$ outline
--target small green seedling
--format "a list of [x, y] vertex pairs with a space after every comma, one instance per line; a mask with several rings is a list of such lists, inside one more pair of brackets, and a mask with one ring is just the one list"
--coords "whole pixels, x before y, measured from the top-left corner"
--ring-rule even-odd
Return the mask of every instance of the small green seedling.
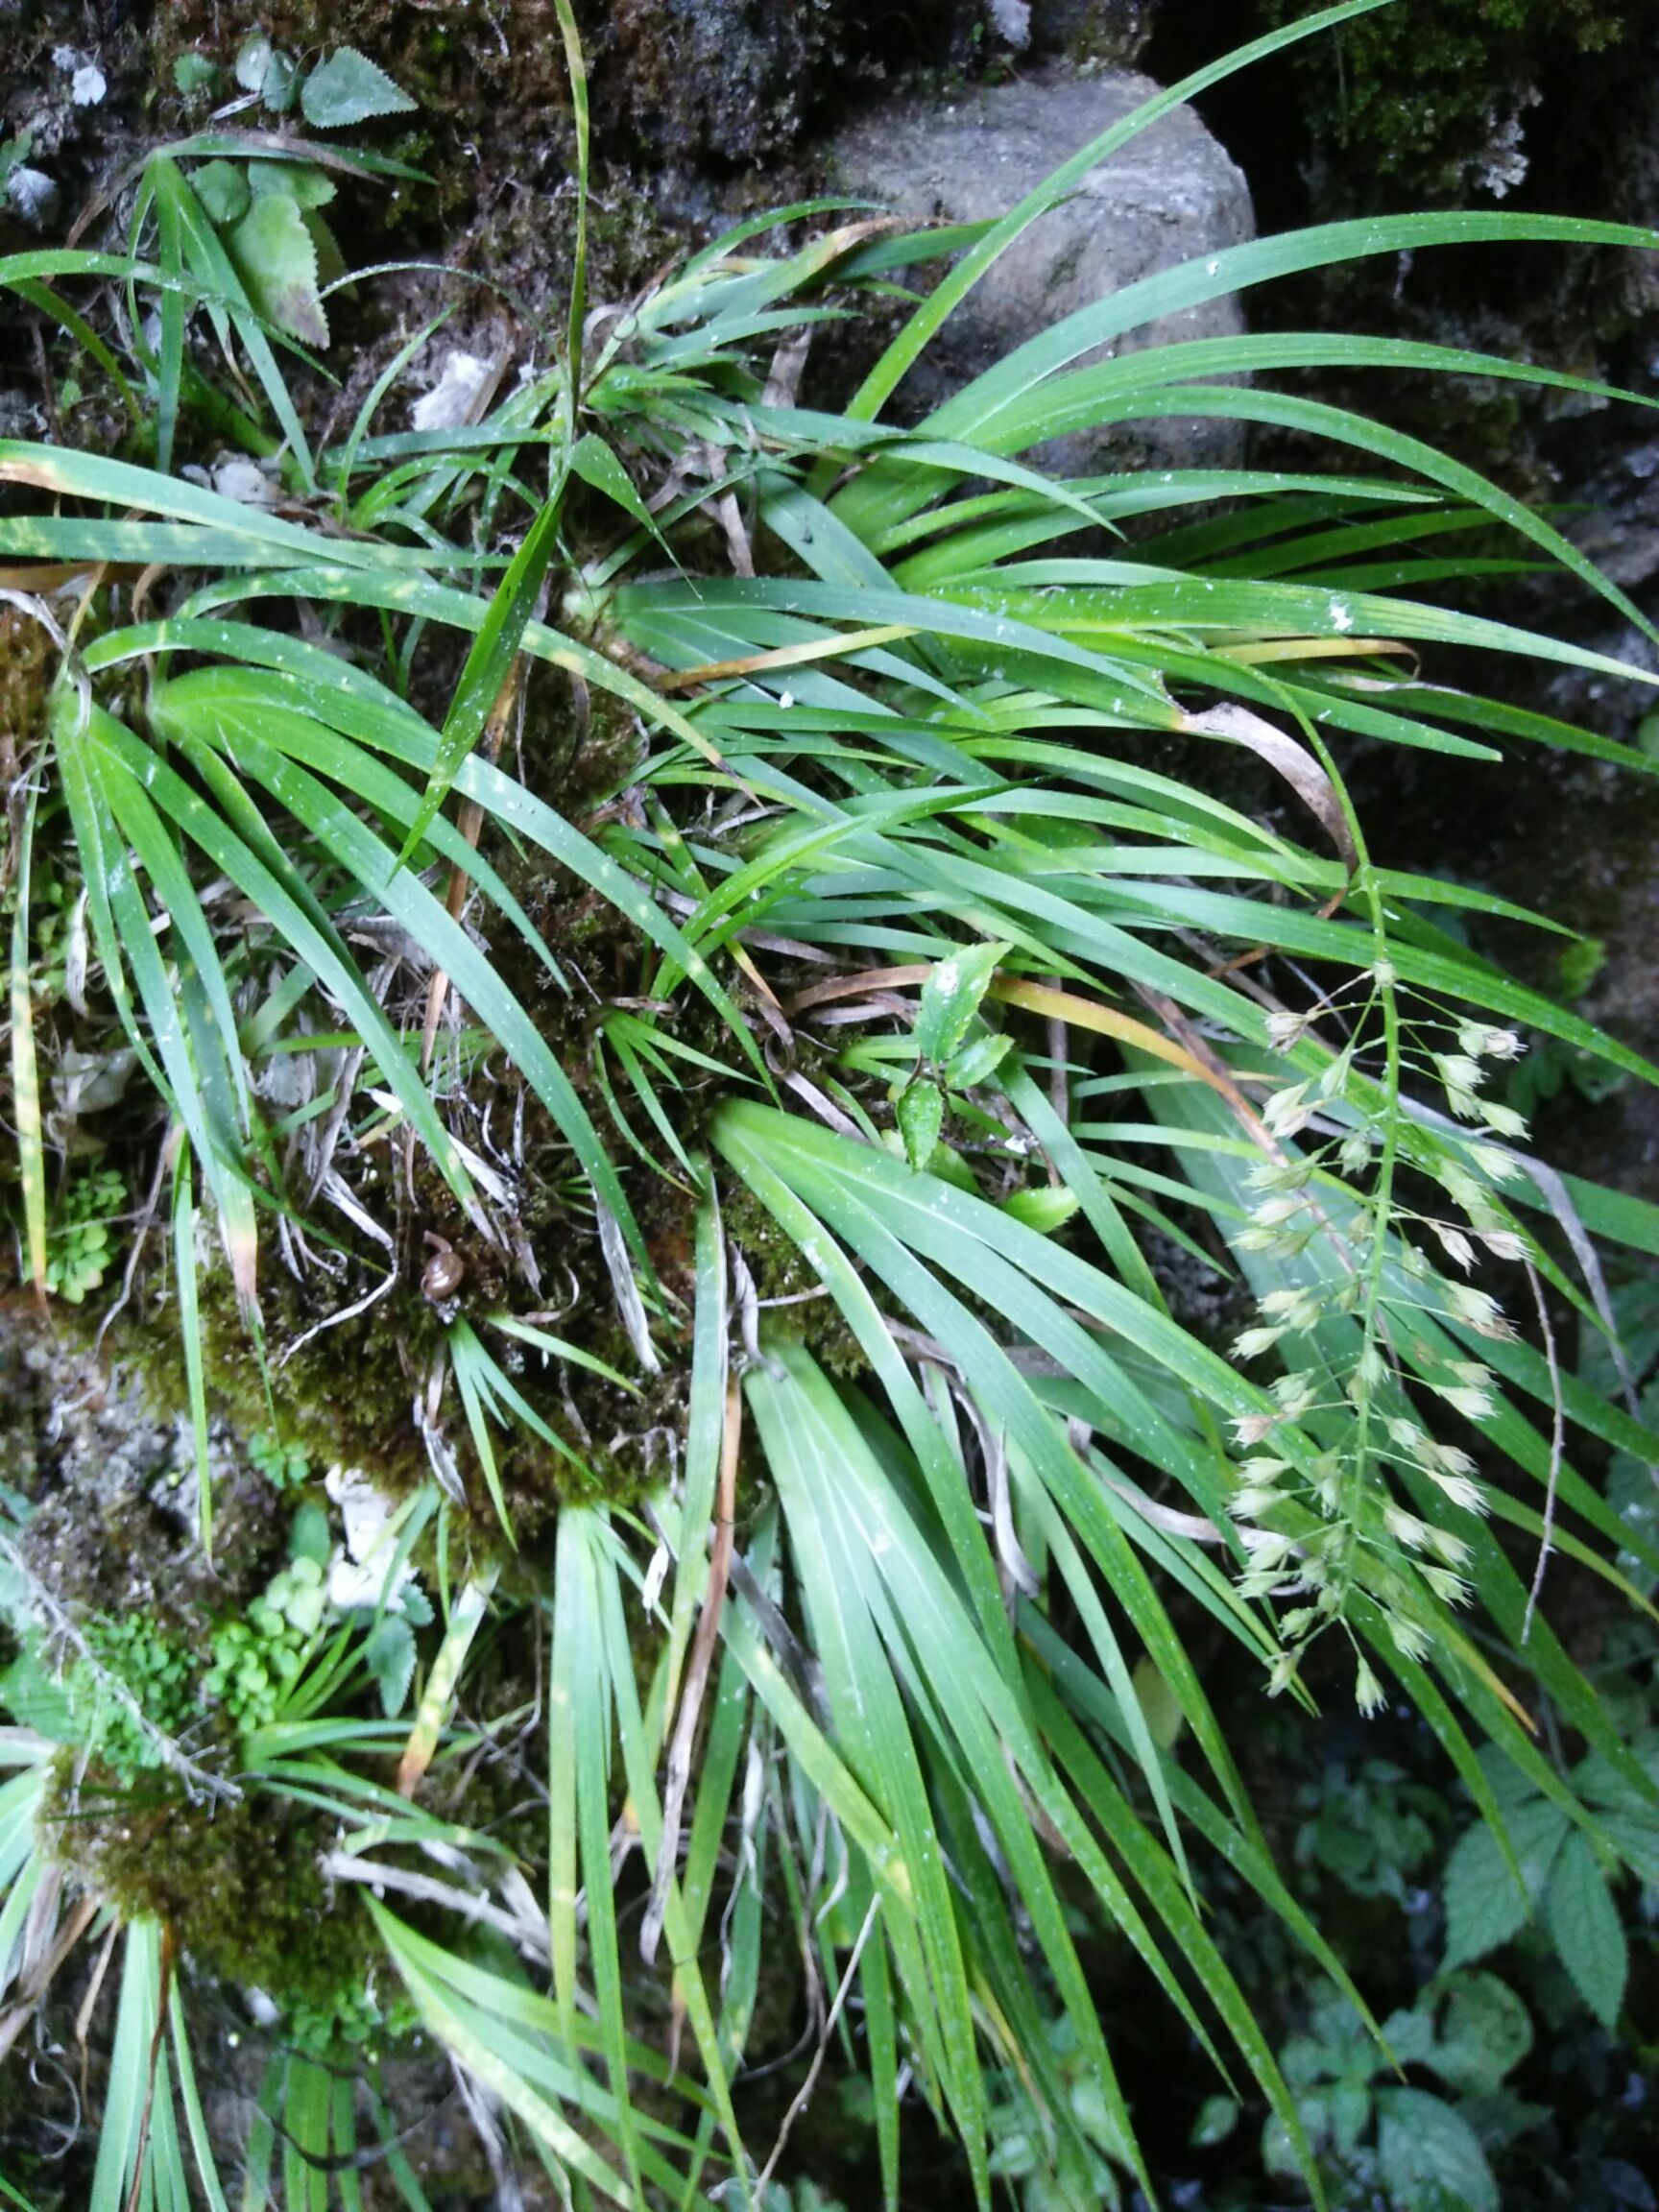
[[999, 961], [1013, 949], [1007, 941], [993, 941], [953, 953], [934, 966], [923, 986], [915, 1031], [919, 1064], [894, 1099], [898, 1124], [910, 1166], [921, 1172], [932, 1160], [943, 1127], [948, 1094], [964, 1092], [989, 1079], [1011, 1047], [1012, 1039], [988, 1030], [970, 1041], [970, 1034]]
[[102, 1284], [111, 1256], [112, 1221], [124, 1210], [128, 1196], [122, 1177], [112, 1170], [104, 1170], [80, 1177], [72, 1184], [48, 1233], [46, 1286], [49, 1292], [76, 1306]]
[[[304, 344], [323, 348], [330, 338], [324, 298], [328, 286], [346, 273], [338, 244], [320, 211], [336, 197], [336, 186], [322, 167], [301, 158], [267, 157], [237, 161], [216, 156], [192, 172], [190, 181], [204, 211], [220, 237], [252, 305], [271, 325]], [[244, 42], [235, 65], [236, 82], [276, 116], [287, 116], [297, 103], [306, 124], [322, 132], [345, 129], [380, 116], [413, 111], [417, 105], [385, 72], [352, 49], [338, 49], [308, 73], [260, 31]]]

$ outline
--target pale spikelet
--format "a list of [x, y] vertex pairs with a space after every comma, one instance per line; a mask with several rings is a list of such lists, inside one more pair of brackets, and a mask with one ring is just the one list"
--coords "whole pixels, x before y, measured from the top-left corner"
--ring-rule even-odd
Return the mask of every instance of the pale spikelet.
[[1499, 1260], [1517, 1262], [1527, 1259], [1529, 1249], [1527, 1241], [1520, 1232], [1505, 1228], [1481, 1230], [1478, 1232], [1484, 1248]]
[[1249, 1569], [1239, 1575], [1236, 1586], [1239, 1597], [1248, 1601], [1262, 1600], [1281, 1593], [1286, 1586], [1282, 1573], [1275, 1569], [1261, 1570]]
[[1465, 1476], [1446, 1474], [1431, 1469], [1430, 1476], [1452, 1505], [1473, 1513], [1483, 1514], [1487, 1509], [1487, 1501], [1478, 1484]]
[[1256, 1159], [1245, 1172], [1245, 1181], [1254, 1190], [1266, 1191], [1299, 1189], [1306, 1185], [1311, 1172], [1310, 1164], [1305, 1159], [1293, 1157], [1282, 1161], [1265, 1158]]
[[1343, 1139], [1338, 1151], [1338, 1162], [1343, 1172], [1352, 1177], [1363, 1173], [1369, 1165], [1374, 1144], [1374, 1139], [1368, 1126], [1362, 1126], [1349, 1132]]
[[1249, 1556], [1253, 1570], [1262, 1573], [1276, 1572], [1290, 1555], [1294, 1548], [1293, 1538], [1262, 1528], [1243, 1527], [1239, 1531], [1240, 1539]]
[[1338, 1094], [1346, 1086], [1352, 1067], [1353, 1055], [1351, 1047], [1334, 1056], [1321, 1072], [1314, 1086], [1316, 1095], [1323, 1099], [1329, 1099]]
[[1513, 1109], [1492, 1100], [1483, 1100], [1479, 1103], [1479, 1118], [1500, 1135], [1517, 1141], [1524, 1140], [1527, 1134], [1527, 1125], [1524, 1117]]
[[1236, 1441], [1240, 1445], [1248, 1447], [1263, 1441], [1277, 1425], [1281, 1415], [1276, 1413], [1253, 1413], [1234, 1417], [1232, 1426]]
[[1362, 1656], [1358, 1662], [1355, 1686], [1356, 1703], [1360, 1713], [1368, 1719], [1383, 1708], [1386, 1702], [1386, 1695], [1379, 1679], [1366, 1660]]
[[1503, 1340], [1513, 1336], [1515, 1331], [1496, 1300], [1489, 1293], [1471, 1285], [1450, 1282], [1445, 1287], [1451, 1314], [1479, 1334], [1494, 1340]]
[[1250, 1360], [1261, 1357], [1277, 1345], [1284, 1332], [1277, 1327], [1257, 1326], [1245, 1330], [1236, 1338], [1231, 1348], [1231, 1356], [1237, 1360]]
[[1476, 1142], [1470, 1146], [1469, 1156], [1475, 1166], [1494, 1182], [1508, 1181], [1521, 1172], [1521, 1164], [1514, 1156], [1494, 1146]]
[[1260, 1302], [1262, 1310], [1275, 1322], [1289, 1330], [1304, 1332], [1315, 1326], [1321, 1316], [1321, 1302], [1317, 1293], [1305, 1286], [1286, 1286], [1265, 1293]]
[[1396, 1613], [1390, 1613], [1388, 1617], [1388, 1628], [1394, 1643], [1407, 1660], [1420, 1661], [1428, 1655], [1431, 1647], [1431, 1638], [1418, 1624]]
[[1429, 1548], [1433, 1551], [1444, 1564], [1456, 1569], [1465, 1565], [1471, 1556], [1471, 1548], [1463, 1539], [1451, 1530], [1431, 1526], [1429, 1532]]
[[1366, 1344], [1355, 1365], [1354, 1375], [1365, 1390], [1380, 1388], [1387, 1379], [1390, 1369], [1378, 1343], [1373, 1341]]
[[1439, 1397], [1466, 1419], [1477, 1422], [1490, 1418], [1496, 1412], [1496, 1403], [1488, 1393], [1469, 1386], [1437, 1384], [1432, 1386]]
[[1462, 1578], [1442, 1567], [1425, 1563], [1419, 1569], [1426, 1583], [1442, 1601], [1454, 1607], [1465, 1604], [1470, 1597], [1470, 1588]]
[[1305, 1194], [1292, 1191], [1281, 1191], [1269, 1195], [1259, 1201], [1251, 1210], [1251, 1219], [1260, 1226], [1270, 1228], [1281, 1226], [1307, 1207], [1309, 1200]]
[[1472, 1093], [1479, 1090], [1484, 1079], [1485, 1071], [1478, 1060], [1466, 1054], [1447, 1054], [1433, 1053], [1431, 1059], [1448, 1092]]
[[1416, 1457], [1423, 1455], [1431, 1441], [1426, 1431], [1417, 1422], [1402, 1416], [1388, 1416], [1384, 1424], [1386, 1432], [1399, 1449]]
[[1385, 1527], [1394, 1540], [1409, 1551], [1422, 1550], [1429, 1533], [1428, 1525], [1391, 1501], [1386, 1501], [1382, 1506], [1382, 1517]]
[[1290, 1375], [1276, 1379], [1270, 1387], [1282, 1412], [1291, 1418], [1299, 1418], [1313, 1407], [1317, 1400], [1317, 1386], [1312, 1378], [1305, 1375]]
[[1262, 1118], [1269, 1133], [1279, 1138], [1287, 1138], [1298, 1134], [1311, 1118], [1312, 1108], [1308, 1099], [1306, 1083], [1281, 1088], [1269, 1097], [1262, 1108]]
[[1460, 1052], [1475, 1058], [1489, 1058], [1505, 1061], [1519, 1058], [1524, 1048], [1521, 1039], [1515, 1032], [1506, 1028], [1492, 1027], [1475, 1021], [1465, 1021], [1459, 1024], [1456, 1033]]
[[1472, 1268], [1476, 1255], [1470, 1238], [1453, 1225], [1431, 1218], [1428, 1224], [1442, 1247], [1455, 1263], [1466, 1272]]
[[1268, 1695], [1275, 1696], [1281, 1695], [1297, 1679], [1299, 1657], [1294, 1651], [1281, 1650], [1275, 1654], [1268, 1667]]
[[1292, 1258], [1305, 1247], [1311, 1233], [1311, 1226], [1296, 1230], [1254, 1223], [1234, 1237], [1235, 1248], [1241, 1252], [1262, 1252], [1284, 1258]]
[[1266, 1022], [1267, 1040], [1271, 1049], [1280, 1054], [1289, 1052], [1307, 1033], [1310, 1016], [1282, 1009], [1277, 1009], [1267, 1015]]
[[1478, 1221], [1484, 1215], [1491, 1218], [1491, 1201], [1479, 1184], [1460, 1161], [1447, 1160], [1438, 1164], [1433, 1170], [1437, 1180], [1455, 1205], [1474, 1221]]

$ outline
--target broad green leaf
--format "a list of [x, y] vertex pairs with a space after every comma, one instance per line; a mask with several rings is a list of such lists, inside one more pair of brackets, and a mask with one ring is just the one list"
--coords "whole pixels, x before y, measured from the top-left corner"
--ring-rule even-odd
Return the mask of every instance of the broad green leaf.
[[390, 1719], [403, 1711], [413, 1677], [417, 1654], [414, 1631], [402, 1614], [387, 1614], [376, 1623], [366, 1642], [362, 1657], [376, 1685], [383, 1714]]
[[1422, 2089], [1387, 2087], [1377, 2091], [1379, 2176], [1390, 2204], [1401, 2212], [1500, 2212], [1500, 2194], [1479, 2141], [1467, 2121], [1446, 2102]]
[[1493, 2094], [1533, 2046], [1534, 2034], [1530, 2013], [1516, 1991], [1493, 1973], [1455, 1978], [1427, 2062], [1458, 2093], [1475, 2096]]
[[923, 986], [915, 1030], [916, 1047], [924, 1059], [937, 1066], [948, 1062], [962, 1044], [983, 999], [998, 962], [1013, 949], [1006, 941], [995, 941], [955, 951], [934, 966]]
[[1505, 1864], [1502, 1849], [1491, 1829], [1482, 1823], [1464, 1833], [1448, 1862], [1444, 1889], [1447, 1923], [1447, 1946], [1443, 1965], [1447, 1970], [1485, 1955], [1515, 1936], [1543, 1898], [1551, 1871], [1569, 1836], [1571, 1824], [1565, 1813], [1544, 1800], [1530, 1800], [1507, 1815], [1507, 1824], [1526, 1887], [1519, 1886]]
[[944, 1114], [944, 1095], [938, 1084], [923, 1076], [918, 1076], [907, 1085], [897, 1100], [896, 1113], [907, 1158], [912, 1167], [920, 1170], [926, 1167], [931, 1159], [940, 1135]]
[[330, 339], [326, 314], [319, 288], [318, 245], [296, 200], [283, 193], [264, 193], [253, 198], [247, 212], [228, 234], [228, 246], [253, 306], [275, 325], [309, 345], [325, 347]]
[[1062, 1226], [1079, 1210], [1079, 1199], [1063, 1186], [1033, 1185], [1011, 1193], [1002, 1203], [1001, 1210], [1013, 1219], [1046, 1236]]
[[1608, 2032], [1614, 2030], [1623, 1998], [1630, 1964], [1626, 1939], [1603, 1872], [1588, 1839], [1576, 1832], [1567, 1838], [1551, 1871], [1543, 1901], [1544, 1916], [1558, 1954], [1586, 2004]]
[[307, 122], [317, 128], [330, 130], [345, 128], [378, 116], [415, 111], [417, 105], [378, 65], [351, 47], [337, 48], [305, 77], [301, 92], [301, 108]]
[[239, 222], [249, 210], [251, 195], [248, 174], [244, 168], [217, 158], [190, 174], [189, 182], [210, 219], [222, 228]]

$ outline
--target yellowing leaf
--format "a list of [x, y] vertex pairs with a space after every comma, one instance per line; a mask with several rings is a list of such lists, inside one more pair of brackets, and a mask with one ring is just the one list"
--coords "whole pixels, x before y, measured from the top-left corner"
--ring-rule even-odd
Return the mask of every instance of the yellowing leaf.
[[325, 313], [319, 292], [319, 263], [316, 244], [299, 204], [285, 193], [267, 193], [256, 197], [227, 241], [252, 305], [274, 325], [307, 345], [326, 346], [329, 335]]

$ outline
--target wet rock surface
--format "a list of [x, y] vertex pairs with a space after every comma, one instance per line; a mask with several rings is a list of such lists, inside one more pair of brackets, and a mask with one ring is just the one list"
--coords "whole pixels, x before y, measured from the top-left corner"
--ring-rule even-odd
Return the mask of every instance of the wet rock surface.
[[[1106, 295], [1198, 256], [1216, 254], [1255, 234], [1245, 177], [1190, 108], [1178, 108], [1108, 158], [993, 265], [905, 381], [903, 411], [918, 417], [1028, 339]], [[1002, 216], [1063, 161], [1157, 92], [1152, 81], [1128, 71], [1086, 75], [1055, 63], [1002, 84], [970, 89], [944, 106], [912, 98], [884, 106], [846, 129], [832, 144], [830, 166], [840, 184], [914, 221], [979, 222]], [[1225, 464], [1242, 455], [1243, 430], [1228, 422], [1175, 423], [1090, 432], [1054, 441], [1037, 458], [1073, 473], [1133, 461], [1161, 466]], [[1229, 295], [1127, 331], [1108, 351], [1238, 333], [1245, 326], [1239, 302]]]
[[99, 1353], [90, 1327], [56, 1331], [20, 1305], [0, 1310], [0, 1482], [31, 1506], [22, 1546], [25, 1562], [48, 1599], [79, 1619], [95, 1612], [151, 1609], [192, 1628], [235, 1603], [270, 1573], [281, 1555], [286, 1527], [269, 1487], [249, 1476], [230, 1431], [215, 1423], [209, 1440], [217, 1503], [215, 1556], [204, 1560], [199, 1539], [193, 1445], [187, 1417], [164, 1404], [156, 1384]]
[[[895, 11], [796, 0], [595, 0], [587, 9], [602, 169], [596, 262], [601, 287], [637, 276], [725, 205], [764, 205], [818, 182], [830, 156], [841, 178], [914, 217], [995, 215], [1152, 87], [1146, 79], [1107, 73], [1136, 60], [1152, 15], [1150, 0], [1022, 0]], [[441, 249], [449, 265], [510, 280], [534, 301], [557, 289], [566, 223], [570, 142], [562, 54], [545, 6], [489, 0], [454, 7], [346, 0], [339, 7], [186, 0], [176, 6], [0, 3], [0, 51], [15, 63], [2, 92], [9, 140], [32, 132], [30, 161], [60, 194], [32, 216], [12, 199], [0, 246], [59, 242], [85, 200], [147, 145], [188, 123], [172, 91], [171, 60], [194, 43], [227, 63], [255, 22], [297, 41], [357, 42], [420, 95], [430, 191], [371, 195], [355, 259]], [[1642, 1049], [1659, 1050], [1659, 820], [1619, 771], [1527, 751], [1470, 792], [1467, 768], [1390, 756], [1362, 798], [1394, 860], [1505, 890], [1605, 939], [1606, 958], [1580, 1008]], [[44, 1578], [81, 1606], [143, 1604], [176, 1589], [192, 1546], [187, 1435], [144, 1392], [25, 1320], [0, 1328], [0, 1478], [40, 1502], [32, 1558]], [[1251, 234], [1246, 177], [1206, 124], [1184, 110], [1102, 170], [992, 274], [961, 326], [903, 388], [903, 410], [917, 412], [1036, 330], [1106, 290]], [[1644, 600], [1659, 586], [1659, 453], [1650, 417], [1604, 408], [1503, 414], [1513, 389], [1458, 401], [1450, 432], [1505, 482], [1586, 508], [1573, 534]], [[1634, 255], [1596, 264], [1583, 255], [1527, 301], [1486, 302], [1403, 267], [1367, 300], [1329, 300], [1332, 321], [1526, 351], [1568, 367], [1651, 381], [1648, 278]], [[1599, 1103], [1567, 1094], [1551, 1109], [1549, 1149], [1568, 1166], [1659, 1200], [1659, 1096], [1633, 1084]], [[453, 2175], [479, 2154], [446, 2082], [415, 2068], [397, 2108], [420, 2170]], [[237, 2138], [265, 2051], [228, 1989], [211, 2056], [215, 2131]], [[1647, 705], [1613, 684], [1564, 676], [1527, 702], [1630, 739]], [[1659, 212], [1659, 133], [1641, 140], [1647, 91], [1636, 87], [1608, 131], [1630, 155], [1619, 213], [1641, 220]], [[0, 428], [15, 436], [47, 432], [25, 341], [0, 340]], [[1153, 465], [1237, 457], [1236, 433], [1207, 424], [1204, 439], [1138, 449]], [[1659, 661], [1653, 647], [1585, 604], [1582, 634], [1606, 651]], [[1134, 340], [1238, 330], [1245, 314], [1229, 300]], [[1182, 1317], [1220, 1334], [1232, 1322], [1195, 1280]], [[269, 1565], [270, 1537], [251, 1522], [240, 1552], [227, 1523], [222, 1554]], [[491, 359], [509, 334], [466, 324], [449, 332]], [[445, 2203], [494, 2201], [484, 2176], [450, 2186]], [[107, 81], [100, 100], [76, 103], [76, 74], [91, 67]], [[1074, 469], [1107, 457], [1098, 447], [1047, 456]], [[1353, 397], [1391, 413], [1404, 396], [1372, 390]], [[345, 419], [384, 357], [367, 357]], [[408, 324], [431, 308], [410, 278]], [[192, 1597], [206, 1609], [228, 1601], [224, 1587]]]

